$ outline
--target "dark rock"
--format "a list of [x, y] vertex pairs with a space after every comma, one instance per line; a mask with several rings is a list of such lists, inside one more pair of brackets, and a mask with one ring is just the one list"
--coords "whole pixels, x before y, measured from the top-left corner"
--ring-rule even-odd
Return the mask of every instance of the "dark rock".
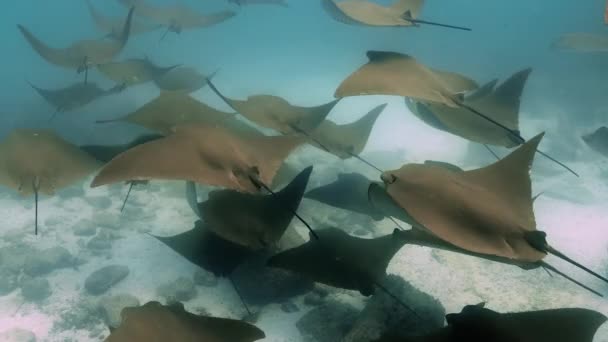
[[166, 299], [167, 303], [180, 302], [188, 301], [196, 296], [196, 288], [193, 281], [190, 279], [185, 277], [181, 277], [170, 283], [163, 284], [157, 288], [157, 294], [162, 297]]
[[323, 299], [318, 293], [314, 292], [309, 292], [304, 298], [304, 302], [306, 305], [313, 306], [318, 306], [322, 304], [323, 303]]
[[99, 302], [99, 306], [103, 314], [104, 320], [107, 325], [113, 328], [117, 328], [121, 322], [121, 313], [123, 308], [128, 307], [135, 307], [140, 305], [139, 300], [135, 297], [131, 295], [127, 294], [120, 294], [114, 296], [102, 298]]
[[357, 318], [359, 311], [351, 305], [335, 301], [328, 301], [327, 303], [311, 310], [302, 317], [296, 324], [296, 326], [302, 336], [302, 341], [319, 342], [330, 342], [341, 341], [352, 327]]
[[198, 285], [208, 287], [213, 287], [217, 286], [218, 282], [218, 280], [216, 276], [210, 272], [200, 269], [194, 273], [193, 279], [195, 284]]
[[77, 227], [75, 227], [73, 231], [75, 235], [80, 236], [91, 236], [95, 235], [97, 229], [93, 222], [86, 220], [84, 220], [79, 223]]
[[98, 235], [100, 234], [97, 235], [87, 242], [86, 247], [93, 250], [97, 251], [109, 249], [111, 248], [111, 241], [102, 236]]
[[281, 304], [281, 310], [286, 313], [292, 313], [300, 311], [296, 304], [290, 301], [288, 301]]
[[47, 274], [57, 269], [74, 266], [74, 258], [67, 249], [57, 246], [34, 253], [27, 258], [24, 265], [24, 272], [31, 276], [38, 276]]
[[97, 209], [101, 209], [103, 210], [107, 209], [111, 207], [112, 203], [111, 199], [106, 196], [93, 196], [91, 197], [86, 197], [86, 201]]
[[85, 288], [88, 293], [95, 295], [101, 294], [105, 292], [117, 283], [126, 277], [129, 273], [129, 269], [127, 266], [117, 265], [109, 265], [98, 270], [94, 272], [87, 277], [85, 281]]
[[22, 281], [21, 288], [21, 292], [23, 297], [26, 301], [30, 301], [34, 302], [37, 301], [41, 301], [49, 297], [51, 293], [50, 285], [47, 279], [43, 278], [30, 278]]
[[18, 284], [18, 273], [15, 272], [7, 268], [2, 267], [0, 270], [0, 296], [6, 295], [10, 293], [17, 288]]
[[415, 311], [419, 318], [412, 312], [383, 291], [377, 291], [369, 301], [350, 331], [342, 341], [349, 342], [371, 341], [377, 339], [385, 332], [405, 333], [409, 335], [421, 335], [442, 327], [444, 323], [445, 310], [439, 301], [433, 297], [416, 289], [403, 279], [395, 275], [388, 275], [384, 282], [384, 286], [411, 309]]
[[23, 269], [27, 259], [33, 255], [37, 253], [37, 251], [28, 245], [24, 244], [17, 244], [13, 245], [0, 248], [0, 262], [3, 267], [15, 272], [19, 273]]

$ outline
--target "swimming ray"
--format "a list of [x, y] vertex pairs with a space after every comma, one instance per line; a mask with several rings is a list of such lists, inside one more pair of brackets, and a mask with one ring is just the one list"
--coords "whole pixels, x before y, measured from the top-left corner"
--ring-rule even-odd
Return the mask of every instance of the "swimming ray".
[[154, 82], [161, 91], [178, 91], [190, 93], [197, 91], [207, 85], [207, 79], [212, 78], [215, 74], [211, 74], [207, 76], [200, 73], [197, 69], [190, 67], [180, 66], [160, 76], [154, 78]]
[[340, 288], [359, 291], [362, 295], [367, 296], [373, 294], [376, 286], [380, 284], [382, 280], [386, 275], [386, 269], [392, 258], [406, 242], [394, 234], [372, 239], [366, 239], [354, 237], [337, 228], [326, 228], [317, 230], [318, 239], [311, 237], [309, 241], [302, 245], [279, 253], [270, 258], [268, 262], [268, 266], [288, 270], [305, 276], [317, 282]]
[[38, 230], [38, 193], [53, 195], [56, 191], [71, 185], [92, 173], [99, 167], [99, 163], [75, 146], [69, 143], [51, 131], [47, 130], [15, 129], [0, 144], [0, 184], [19, 192], [23, 197], [34, 193], [35, 199], [35, 235]]
[[[477, 85], [474, 81], [455, 73], [434, 70], [425, 66], [408, 55], [395, 52], [377, 51], [367, 51], [368, 62], [353, 73], [342, 82], [335, 92], [335, 97], [339, 98], [362, 95], [392, 95], [406, 97], [419, 101], [442, 104], [452, 108], [463, 108], [506, 131], [513, 140], [521, 144], [526, 141], [519, 132], [508, 127], [464, 102], [464, 93], [476, 89]], [[536, 151], [540, 154], [554, 162], [578, 177], [578, 174], [566, 165], [541, 151]]]
[[109, 89], [101, 89], [95, 82], [79, 82], [63, 88], [55, 89], [44, 89], [36, 86], [29, 82], [27, 83], [42, 97], [51, 105], [55, 108], [56, 112], [54, 113], [61, 113], [75, 110], [83, 107], [99, 98], [122, 92], [125, 88], [124, 84], [119, 84]]
[[239, 136], [238, 132], [217, 126], [191, 123], [187, 126], [177, 126], [174, 133], [166, 137], [137, 146], [119, 155], [104, 166], [90, 185], [94, 187], [123, 181], [160, 179], [167, 180], [187, 180], [210, 185], [220, 186], [239, 191], [254, 193], [258, 192], [260, 184], [271, 184], [276, 172], [292, 150], [305, 142], [302, 137], [285, 136], [265, 137]]
[[153, 236], [157, 239], [194, 264], [210, 272], [219, 277], [225, 277], [230, 275], [243, 261], [256, 253], [247, 247], [231, 242], [220, 237], [210, 229], [209, 224], [199, 220], [195, 223], [195, 227], [188, 231], [172, 236], [167, 237]]
[[446, 315], [448, 326], [426, 335], [413, 337], [400, 337], [396, 334], [384, 336], [375, 342], [446, 342], [479, 341], [508, 342], [592, 342], [597, 330], [608, 320], [604, 315], [596, 311], [580, 308], [564, 308], [522, 312], [508, 313], [501, 313], [485, 308], [483, 304], [465, 306], [460, 313], [454, 313]]
[[368, 200], [368, 189], [371, 182], [367, 177], [357, 173], [340, 173], [334, 182], [318, 187], [307, 192], [304, 197], [310, 199], [315, 200], [330, 206], [366, 215], [377, 221], [383, 220], [386, 216], [379, 210], [372, 205]]
[[78, 147], [87, 153], [97, 160], [102, 163], [106, 163], [108, 162], [119, 154], [124, 152], [134, 147], [142, 144], [148, 142], [160, 139], [164, 135], [152, 134], [144, 134], [146, 135], [141, 135], [128, 142], [129, 143], [114, 145], [82, 145]]
[[215, 342], [229, 341], [234, 342], [252, 342], [265, 338], [264, 332], [255, 326], [240, 320], [213, 317], [193, 314], [185, 310], [183, 304], [178, 302], [170, 305], [165, 305], [152, 301], [141, 306], [124, 308], [121, 313], [121, 325], [112, 331], [106, 342], [138, 342], [161, 341], [198, 342], [202, 341]]
[[332, 110], [339, 100], [335, 100], [325, 104], [313, 107], [303, 107], [292, 105], [288, 102], [280, 97], [269, 95], [257, 95], [248, 97], [246, 100], [237, 100], [229, 98], [223, 95], [209, 79], [207, 81], [211, 89], [233, 109], [252, 122], [264, 127], [273, 129], [285, 135], [294, 134], [302, 134], [309, 135], [311, 131], [318, 127]]
[[552, 43], [551, 47], [553, 50], [564, 51], [569, 51], [585, 53], [596, 52], [608, 52], [608, 35], [604, 34], [578, 32], [574, 33], [568, 33], [561, 36], [554, 42]]
[[[462, 107], [453, 108], [440, 103], [424, 102], [406, 99], [406, 103], [412, 112], [419, 118], [434, 127], [474, 142], [510, 148], [519, 145], [520, 141], [514, 139], [510, 133], [479, 116]], [[480, 88], [471, 95], [464, 98], [463, 103], [481, 112], [515, 132], [519, 132], [519, 117], [520, 101], [525, 84], [532, 70], [528, 68], [515, 73], [498, 87], [494, 88], [496, 81], [492, 81]]]
[[530, 269], [548, 265], [543, 259], [549, 254], [556, 256], [607, 282], [607, 279], [571, 260], [546, 242], [546, 234], [536, 229], [531, 188], [530, 172], [535, 152], [543, 136], [539, 134], [501, 160], [486, 167], [469, 171], [453, 171], [447, 168], [434, 165], [408, 164], [397, 170], [387, 171], [381, 176], [386, 188], [374, 183], [369, 188], [370, 199], [375, 206], [389, 215], [399, 212], [399, 218], [412, 225], [413, 229], [398, 233], [409, 243], [440, 248]]
[[225, 10], [207, 14], [201, 13], [192, 8], [188, 7], [183, 4], [177, 4], [166, 6], [155, 6], [151, 5], [144, 0], [119, 0], [117, 1], [127, 7], [136, 7], [136, 13], [141, 16], [145, 17], [156, 23], [161, 25], [166, 28], [168, 32], [180, 33], [184, 30], [189, 30], [209, 27], [223, 22], [235, 16], [236, 12], [229, 10]]
[[152, 100], [133, 112], [117, 119], [102, 120], [96, 121], [99, 123], [106, 123], [123, 121], [139, 125], [164, 135], [172, 134], [172, 128], [178, 125], [184, 125], [194, 123], [202, 123], [212, 125], [220, 125], [237, 131], [244, 135], [261, 136], [261, 132], [242, 121], [237, 119], [235, 114], [223, 112], [215, 109], [199, 101], [186, 93], [176, 92], [161, 92], [159, 96]]
[[340, 22], [347, 24], [377, 27], [396, 26], [406, 27], [411, 26], [419, 26], [419, 24], [425, 24], [455, 29], [470, 31], [470, 28], [445, 24], [424, 20], [418, 18], [423, 4], [424, 0], [395, 0], [391, 6], [384, 6], [371, 1], [361, 0], [345, 0], [341, 1], [331, 0], [321, 0], [323, 8], [331, 17]]
[[85, 72], [85, 82], [87, 81], [88, 68], [101, 64], [109, 62], [122, 51], [128, 40], [130, 35], [131, 24], [134, 8], [131, 8], [125, 22], [119, 39], [107, 39], [85, 40], [78, 41], [65, 48], [54, 48], [41, 41], [22, 25], [16, 25], [28, 42], [39, 55], [49, 63], [66, 68], [74, 69], [78, 72]]
[[592, 133], [583, 135], [581, 138], [591, 149], [601, 154], [606, 157], [608, 157], [608, 127], [602, 126], [596, 130]]
[[[106, 16], [99, 12], [92, 4], [90, 0], [86, 0], [87, 6], [92, 19], [98, 29], [107, 34], [107, 37], [115, 39], [120, 39], [122, 30], [124, 23], [124, 19], [122, 18], [112, 17]], [[135, 20], [133, 20], [131, 26], [130, 35], [135, 35], [150, 32], [159, 29], [160, 25], [154, 25]]]
[[116, 83], [129, 86], [153, 81], [164, 76], [180, 66], [179, 64], [165, 67], [161, 67], [154, 64], [147, 58], [140, 59], [138, 58], [133, 58], [118, 62], [111, 62], [97, 65], [98, 71], [108, 78]]
[[374, 108], [358, 120], [347, 124], [337, 124], [332, 121], [326, 119], [310, 133], [311, 138], [309, 143], [314, 146], [318, 147], [342, 159], [346, 159], [360, 155], [366, 145], [374, 125], [381, 113], [386, 108], [387, 104], [383, 104]]
[[261, 195], [242, 193], [232, 190], [217, 190], [210, 192], [206, 201], [198, 204], [200, 214], [213, 232], [224, 239], [255, 250], [265, 249], [277, 245], [293, 218], [295, 212], [299, 206], [313, 168], [312, 166], [303, 170], [285, 187], [281, 190], [269, 195]]

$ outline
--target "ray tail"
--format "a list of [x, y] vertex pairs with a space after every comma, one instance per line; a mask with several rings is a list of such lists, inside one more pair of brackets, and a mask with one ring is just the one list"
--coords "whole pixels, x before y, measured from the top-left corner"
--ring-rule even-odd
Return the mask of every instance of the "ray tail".
[[466, 31], [472, 31], [472, 29], [467, 27], [457, 26], [453, 25], [445, 24], [429, 21], [417, 19], [408, 18], [407, 16], [404, 16], [403, 19], [408, 21], [412, 23], [421, 24], [423, 24], [435, 26], [448, 28]]
[[241, 293], [238, 287], [230, 275], [226, 278], [228, 278], [237, 295], [238, 296], [246, 311], [248, 316], [251, 316], [252, 314]]
[[552, 271], [557, 274], [561, 276], [584, 289], [598, 296], [603, 297], [603, 295], [597, 291], [596, 291], [567, 275], [551, 265], [545, 262], [543, 262], [541, 266], [548, 270]]
[[559, 251], [548, 245], [546, 247], [546, 251], [551, 254], [577, 267], [583, 270], [597, 278], [607, 283], [608, 283], [608, 279], [602, 276], [590, 269], [575, 261], [569, 257]]
[[130, 182], [129, 188], [124, 200], [123, 201], [120, 212], [122, 213], [125, 207], [131, 192], [133, 187], [135, 183], [134, 182]]

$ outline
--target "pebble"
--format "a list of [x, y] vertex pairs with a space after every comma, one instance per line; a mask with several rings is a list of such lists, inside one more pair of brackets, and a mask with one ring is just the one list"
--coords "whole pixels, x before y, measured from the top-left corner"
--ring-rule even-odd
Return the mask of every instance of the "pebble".
[[23, 297], [26, 301], [30, 301], [34, 302], [41, 301], [49, 297], [51, 293], [50, 285], [47, 279], [38, 277], [36, 278], [30, 278], [22, 281], [21, 288], [21, 292]]
[[129, 273], [129, 269], [127, 266], [119, 265], [109, 265], [97, 270], [88, 276], [85, 281], [85, 288], [87, 292], [94, 295], [98, 295], [104, 293], [117, 283], [126, 277]]

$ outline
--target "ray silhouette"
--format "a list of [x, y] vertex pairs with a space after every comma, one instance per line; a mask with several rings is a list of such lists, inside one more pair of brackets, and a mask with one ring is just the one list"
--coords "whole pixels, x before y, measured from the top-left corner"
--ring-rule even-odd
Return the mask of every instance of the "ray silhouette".
[[424, 336], [406, 337], [399, 337], [397, 333], [381, 337], [375, 342], [463, 342], [467, 341], [524, 342], [592, 342], [597, 331], [607, 318], [601, 313], [591, 310], [580, 308], [565, 308], [509, 313], [501, 313], [485, 308], [483, 303], [478, 305], [466, 305], [460, 313], [454, 313], [446, 315], [448, 326]]
[[235, 114], [223, 112], [215, 109], [199, 101], [186, 93], [176, 92], [161, 92], [159, 96], [144, 105], [135, 111], [117, 119], [98, 120], [97, 123], [124, 122], [129, 122], [149, 129], [164, 135], [171, 134], [174, 126], [199, 123], [213, 125], [221, 125], [239, 132], [244, 135], [261, 136], [261, 132], [251, 126], [236, 118]]
[[105, 63], [97, 65], [98, 71], [106, 77], [118, 84], [124, 84], [129, 86], [153, 81], [164, 76], [179, 66], [179, 64], [166, 67], [161, 67], [154, 64], [147, 58], [140, 59], [138, 58], [133, 58], [122, 61]]
[[585, 53], [596, 52], [608, 52], [608, 35], [604, 34], [578, 32], [574, 33], [568, 33], [561, 36], [551, 44], [551, 49], [559, 51], [568, 51]]
[[47, 195], [53, 195], [56, 191], [73, 184], [92, 173], [99, 167], [99, 163], [75, 146], [69, 143], [51, 131], [46, 130], [16, 129], [11, 132], [0, 145], [0, 184], [19, 192], [23, 197], [33, 193], [35, 202], [35, 234], [38, 234], [38, 197], [40, 193]]
[[85, 83], [79, 82], [63, 88], [57, 89], [44, 89], [36, 86], [28, 82], [31, 87], [52, 106], [55, 108], [55, 112], [51, 119], [52, 120], [56, 114], [75, 110], [79, 109], [100, 98], [121, 92], [125, 89], [125, 84], [119, 84], [109, 89], [101, 89], [96, 83], [90, 82]]
[[357, 173], [340, 173], [333, 182], [308, 191], [304, 196], [305, 198], [312, 199], [331, 206], [369, 216], [375, 220], [380, 221], [386, 217], [383, 213], [372, 205], [368, 200], [368, 191], [371, 181], [366, 177]]
[[234, 110], [252, 122], [263, 127], [272, 129], [286, 135], [293, 134], [303, 134], [308, 135], [323, 122], [339, 100], [335, 100], [325, 104], [313, 107], [304, 107], [292, 105], [288, 102], [280, 97], [269, 95], [257, 95], [248, 97], [246, 100], [237, 100], [229, 98], [223, 95], [211, 81], [207, 80], [211, 89]]
[[564, 274], [543, 260], [549, 254], [556, 256], [607, 282], [607, 279], [574, 261], [547, 243], [545, 233], [536, 229], [531, 188], [530, 172], [535, 152], [543, 136], [539, 134], [499, 161], [486, 167], [468, 171], [453, 171], [446, 167], [434, 165], [408, 164], [397, 170], [388, 171], [381, 175], [385, 188], [375, 183], [370, 185], [369, 196], [373, 204], [388, 215], [400, 212], [398, 218], [412, 225], [413, 229], [399, 233], [408, 243], [440, 248], [480, 257], [486, 259], [519, 266], [525, 269], [543, 267], [563, 275], [568, 279], [593, 292], [599, 294]]
[[191, 67], [181, 66], [173, 69], [161, 76], [154, 78], [154, 82], [161, 91], [179, 91], [189, 93], [195, 92], [207, 85], [207, 79], [213, 78], [215, 72], [207, 76], [200, 73], [197, 69]]
[[[90, 0], [86, 1], [89, 13], [96, 27], [102, 32], [106, 33], [107, 37], [115, 39], [120, 39], [124, 23], [124, 18], [106, 16], [97, 10], [92, 4]], [[136, 20], [132, 20], [131, 26], [130, 35], [136, 35], [153, 31], [159, 29], [161, 25], [154, 25]]]
[[581, 137], [584, 142], [593, 150], [601, 154], [606, 157], [608, 157], [608, 127], [602, 126], [590, 134], [586, 134]]
[[119, 39], [108, 39], [80, 40], [65, 48], [54, 48], [49, 46], [35, 36], [27, 29], [21, 25], [17, 25], [22, 34], [35, 51], [44, 59], [51, 64], [66, 68], [75, 69], [78, 73], [85, 72], [85, 84], [88, 79], [88, 69], [97, 65], [109, 62], [122, 51], [128, 40], [130, 35], [131, 24], [134, 8], [130, 8]]

